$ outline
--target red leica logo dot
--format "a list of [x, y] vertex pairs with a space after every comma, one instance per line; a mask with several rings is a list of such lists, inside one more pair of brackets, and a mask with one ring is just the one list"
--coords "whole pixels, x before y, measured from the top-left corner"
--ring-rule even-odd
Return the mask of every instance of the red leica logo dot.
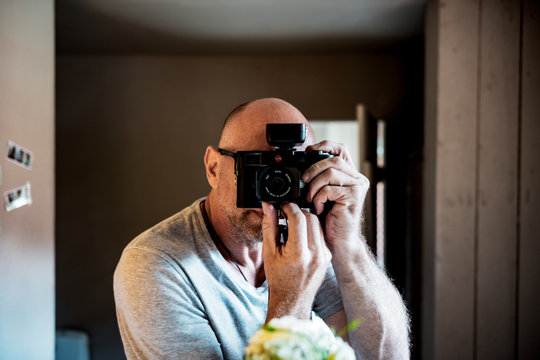
[[276, 155], [274, 159], [275, 159], [275, 162], [280, 163], [282, 161], [282, 157], [280, 155]]

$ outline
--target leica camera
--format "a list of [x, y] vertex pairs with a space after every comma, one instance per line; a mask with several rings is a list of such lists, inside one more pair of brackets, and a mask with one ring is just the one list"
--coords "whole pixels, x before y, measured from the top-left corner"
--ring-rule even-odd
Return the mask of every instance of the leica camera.
[[237, 208], [260, 208], [262, 201], [277, 204], [293, 202], [304, 208], [308, 208], [310, 204], [306, 201], [307, 185], [303, 183], [301, 179], [303, 172], [309, 168], [314, 163], [333, 156], [319, 151], [298, 151], [294, 148], [304, 143], [306, 136], [306, 124], [266, 124], [266, 135], [268, 144], [277, 148], [270, 151], [240, 151], [236, 153], [237, 189]]

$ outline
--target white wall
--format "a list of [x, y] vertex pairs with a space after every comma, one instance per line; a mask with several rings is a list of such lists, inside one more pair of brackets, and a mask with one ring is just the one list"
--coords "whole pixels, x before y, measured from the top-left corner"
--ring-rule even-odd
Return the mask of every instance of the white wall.
[[[52, 0], [0, 0], [0, 164], [2, 171], [0, 221], [0, 358], [13, 360], [40, 359], [54, 359], [54, 354], [54, 116], [53, 112], [54, 76], [54, 21]], [[27, 206], [6, 213], [3, 194], [9, 189], [24, 185], [28, 180], [31, 184], [33, 201], [32, 206]], [[28, 170], [6, 161], [7, 147], [9, 139], [33, 151], [34, 159], [32, 170]]]

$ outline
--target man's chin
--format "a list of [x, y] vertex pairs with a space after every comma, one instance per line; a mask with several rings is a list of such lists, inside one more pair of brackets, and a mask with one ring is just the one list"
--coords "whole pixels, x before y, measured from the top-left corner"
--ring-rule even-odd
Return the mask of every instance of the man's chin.
[[262, 225], [262, 220], [264, 215], [262, 209], [258, 208], [259, 209], [250, 209], [248, 210], [248, 214], [257, 216], [260, 220], [260, 224]]
[[243, 221], [242, 225], [242, 229], [245, 234], [251, 238], [258, 241], [262, 241], [262, 214], [255, 212], [250, 212]]
[[228, 216], [230, 223], [241, 233], [242, 233], [249, 242], [258, 242], [262, 241], [262, 220], [263, 216], [262, 211], [257, 211], [261, 209], [255, 209], [251, 210], [247, 210], [239, 216]]

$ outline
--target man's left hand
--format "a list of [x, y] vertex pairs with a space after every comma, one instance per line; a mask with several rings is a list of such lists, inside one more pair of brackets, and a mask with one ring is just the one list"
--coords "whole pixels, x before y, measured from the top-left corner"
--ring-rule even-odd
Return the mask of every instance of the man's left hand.
[[326, 216], [325, 231], [327, 239], [332, 249], [343, 246], [347, 248], [359, 240], [363, 205], [369, 186], [369, 180], [356, 169], [347, 150], [344, 145], [328, 141], [324, 141], [307, 147], [306, 151], [315, 151], [319, 150], [334, 155], [334, 157], [322, 160], [312, 165], [302, 176], [302, 180], [309, 184], [307, 196], [307, 201], [312, 202], [317, 216], [323, 212], [325, 203], [333, 201], [333, 205]]

